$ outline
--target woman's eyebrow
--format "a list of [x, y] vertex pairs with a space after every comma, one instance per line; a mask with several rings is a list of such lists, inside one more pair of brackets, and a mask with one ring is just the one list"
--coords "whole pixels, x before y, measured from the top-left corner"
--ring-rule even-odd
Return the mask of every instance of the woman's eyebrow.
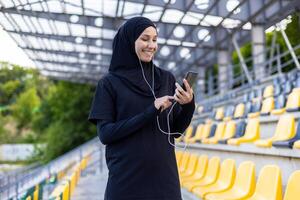
[[[141, 35], [144, 36], [151, 37], [151, 35], [145, 34]], [[157, 35], [152, 36], [155, 37], [157, 37]]]

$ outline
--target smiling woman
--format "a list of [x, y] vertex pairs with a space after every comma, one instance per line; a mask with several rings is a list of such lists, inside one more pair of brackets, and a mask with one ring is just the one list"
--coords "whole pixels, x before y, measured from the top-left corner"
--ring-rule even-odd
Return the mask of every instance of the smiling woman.
[[[99, 81], [95, 94], [89, 118], [91, 122], [97, 125], [98, 136], [101, 142], [106, 145], [106, 158], [109, 174], [105, 195], [105, 200], [164, 200], [168, 199], [181, 200], [181, 194], [176, 161], [174, 147], [174, 141], [189, 125], [195, 108], [193, 92], [186, 81], [185, 85], [188, 91], [183, 90], [179, 84], [175, 84], [175, 77], [169, 72], [158, 67], [153, 63], [154, 55], [157, 50], [157, 29], [153, 22], [143, 17], [136, 17], [129, 20], [120, 27], [113, 41], [113, 52], [108, 74]], [[163, 134], [168, 131], [176, 134]]]

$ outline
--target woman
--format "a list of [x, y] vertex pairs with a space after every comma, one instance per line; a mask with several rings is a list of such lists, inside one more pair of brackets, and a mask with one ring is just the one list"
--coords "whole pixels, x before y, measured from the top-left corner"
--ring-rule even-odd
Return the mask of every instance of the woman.
[[[184, 132], [190, 123], [195, 108], [193, 95], [193, 91], [184, 79], [186, 91], [181, 88], [179, 84], [175, 83], [175, 78], [171, 73], [153, 65], [154, 54], [157, 50], [157, 31], [155, 25], [149, 19], [142, 17], [133, 17], [120, 27], [113, 41], [113, 52], [108, 74], [99, 81], [95, 94], [89, 118], [92, 123], [97, 124], [97, 131], [101, 142], [106, 145], [106, 158], [109, 174], [104, 200], [181, 200], [181, 194], [174, 148], [168, 141], [168, 135], [162, 133], [159, 128], [164, 131], [168, 131], [167, 120], [167, 115], [174, 100], [178, 102], [171, 112], [169, 121], [171, 132]], [[174, 138], [181, 135], [172, 134], [170, 142], [174, 143]], [[160, 127], [158, 126], [157, 115]]]

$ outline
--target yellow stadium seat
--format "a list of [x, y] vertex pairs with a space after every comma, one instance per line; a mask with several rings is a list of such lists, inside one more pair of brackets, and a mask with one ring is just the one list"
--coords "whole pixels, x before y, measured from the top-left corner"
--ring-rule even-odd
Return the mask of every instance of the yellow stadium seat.
[[286, 105], [286, 111], [289, 112], [299, 111], [300, 109], [300, 90], [293, 90], [288, 96], [287, 102]]
[[197, 127], [196, 132], [194, 136], [195, 137], [192, 137], [186, 140], [187, 143], [194, 143], [199, 140], [201, 140], [201, 137], [204, 125], [203, 124], [199, 124]]
[[294, 149], [300, 149], [300, 140], [299, 140], [295, 142], [293, 146]]
[[296, 133], [295, 126], [295, 119], [293, 115], [287, 114], [286, 115], [282, 115], [279, 119], [275, 132], [274, 136], [270, 138], [262, 139], [258, 140], [254, 142], [255, 145], [261, 147], [272, 147], [272, 142], [278, 141], [282, 141], [290, 139], [294, 137]]
[[[201, 135], [201, 139], [198, 140], [201, 141], [206, 138], [208, 138], [211, 130], [211, 128], [213, 124], [212, 123], [208, 123], [204, 125], [203, 130]], [[198, 141], [197, 139], [196, 141]]]
[[219, 173], [220, 163], [220, 158], [218, 157], [213, 157], [209, 160], [205, 176], [200, 179], [187, 182], [185, 182], [183, 183], [183, 187], [187, 189], [187, 190], [191, 192], [194, 187], [199, 186], [211, 184], [215, 182], [217, 178]]
[[296, 170], [298, 171], [293, 172], [291, 176], [290, 176], [286, 187], [285, 194], [283, 200], [299, 200], [299, 192], [300, 174], [300, 170]]
[[198, 160], [198, 156], [195, 154], [191, 154], [189, 160], [187, 164], [187, 168], [184, 171], [179, 174], [181, 176], [179, 177], [184, 177], [189, 176], [193, 174], [195, 169], [196, 169], [196, 165]]
[[202, 186], [195, 187], [192, 191], [195, 195], [201, 198], [203, 198], [206, 194], [214, 192], [220, 192], [224, 191], [228, 189], [233, 185], [235, 177], [236, 172], [235, 161], [232, 159], [227, 159], [222, 162], [219, 175], [216, 182], [213, 184]]
[[234, 136], [236, 129], [236, 125], [235, 121], [231, 121], [227, 122], [226, 126], [222, 139], [223, 140], [231, 138]]
[[217, 108], [215, 118], [215, 120], [222, 120], [224, 117], [224, 107], [219, 107], [221, 108]]
[[266, 115], [270, 114], [270, 112], [274, 109], [275, 105], [274, 97], [270, 97], [266, 98], [265, 100], [263, 100], [261, 112], [260, 114], [262, 115]]
[[222, 139], [226, 126], [226, 123], [224, 122], [219, 122], [221, 123], [217, 124], [217, 126], [214, 136], [209, 138], [205, 138], [200, 141], [204, 144], [213, 144], [218, 142], [218, 140]]
[[180, 177], [180, 181], [181, 185], [182, 185], [187, 182], [199, 180], [203, 178], [207, 169], [208, 160], [208, 156], [206, 155], [201, 155], [198, 159], [197, 165], [195, 170], [193, 174], [191, 176], [187, 177]]
[[274, 86], [273, 85], [269, 85], [267, 86], [266, 86], [264, 90], [263, 97], [266, 98], [273, 96], [274, 92]]
[[251, 119], [249, 119], [246, 128], [245, 133], [242, 137], [238, 138], [229, 139], [227, 142], [227, 144], [234, 145], [240, 145], [242, 143], [252, 142], [258, 139], [260, 134], [260, 130], [259, 119], [255, 118]]
[[193, 131], [193, 126], [191, 125], [186, 129], [185, 134], [183, 140], [185, 142], [187, 142], [188, 139], [192, 137]]
[[264, 166], [260, 172], [257, 182], [255, 191], [253, 195], [249, 198], [246, 199], [248, 200], [281, 200], [282, 198], [282, 186], [281, 175], [281, 171], [279, 167], [275, 165], [266, 165], [268, 166]]
[[250, 161], [245, 161], [247, 162], [244, 162], [239, 166], [233, 186], [227, 190], [223, 191], [224, 192], [209, 193], [205, 196], [205, 200], [231, 200], [244, 199], [252, 195], [254, 191], [255, 187], [255, 167], [254, 163]]
[[241, 103], [237, 105], [235, 109], [234, 115], [234, 119], [236, 119], [244, 117], [245, 113], [245, 104], [243, 103]]
[[177, 164], [178, 166], [182, 157], [183, 153], [182, 151], [176, 151], [175, 153]]
[[190, 155], [190, 153], [188, 152], [184, 152], [182, 156], [181, 161], [180, 161], [178, 169], [179, 173], [181, 173], [185, 171], [186, 170]]

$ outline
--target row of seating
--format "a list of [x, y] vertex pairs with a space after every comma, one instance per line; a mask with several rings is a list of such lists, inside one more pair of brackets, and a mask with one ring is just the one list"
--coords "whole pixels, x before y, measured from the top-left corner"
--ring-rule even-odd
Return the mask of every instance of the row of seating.
[[243, 143], [253, 143], [259, 147], [282, 147], [300, 149], [300, 122], [298, 122], [297, 128], [295, 118], [293, 114], [283, 114], [279, 119], [274, 133], [272, 137], [268, 138], [260, 139], [260, 123], [258, 118], [251, 118], [246, 121], [244, 120], [235, 121], [231, 120], [226, 122], [223, 121], [216, 124], [209, 120], [204, 124], [198, 124], [197, 127], [189, 126], [186, 131], [184, 136], [175, 140], [178, 142], [182, 141], [188, 143], [216, 144], [220, 144], [239, 145]]
[[81, 171], [85, 169], [87, 166], [88, 161], [90, 160], [90, 156], [88, 155], [81, 160], [81, 162], [76, 165], [69, 175], [65, 176], [64, 176], [63, 180], [59, 182], [59, 183], [52, 192], [49, 198], [49, 200], [70, 200], [73, 193], [80, 177]]
[[299, 200], [299, 194], [298, 190], [300, 182], [300, 170], [293, 173], [289, 179], [285, 191], [284, 198], [282, 198], [282, 190], [281, 169], [275, 165], [267, 165], [262, 168], [256, 182], [255, 164], [251, 161], [242, 162], [236, 170], [236, 161], [232, 159], [226, 159], [221, 163], [220, 157], [213, 157], [209, 159], [207, 155], [198, 155], [187, 152], [177, 151], [176, 156], [181, 186], [194, 194], [200, 198], [207, 200], [269, 200]]
[[[300, 107], [299, 103], [296, 104], [299, 106], [293, 105], [296, 101], [288, 103], [289, 95], [296, 90], [300, 88], [300, 71], [295, 72], [297, 73], [292, 73], [287, 76], [283, 74], [282, 76], [278, 77], [273, 80], [273, 85], [267, 85], [266, 87], [262, 88], [253, 89], [249, 92], [245, 93], [242, 101], [236, 102], [236, 107], [240, 104], [244, 104], [245, 106], [244, 116], [241, 117], [246, 117], [249, 113], [253, 113], [260, 112], [264, 115], [271, 114], [272, 110], [276, 110], [285, 108], [285, 107], [293, 109], [296, 107], [297, 111], [298, 111]], [[215, 103], [210, 103], [210, 105], [198, 105], [197, 109], [198, 115], [204, 112], [208, 112], [213, 113], [212, 117], [216, 116], [216, 120], [219, 120], [223, 118], [222, 116], [226, 115], [227, 112], [231, 112], [233, 105], [228, 105], [225, 110], [221, 108], [215, 108], [214, 110], [208, 109]], [[272, 114], [282, 114], [285, 110], [281, 110], [279, 113], [273, 112]], [[295, 98], [295, 94], [291, 95]]]

